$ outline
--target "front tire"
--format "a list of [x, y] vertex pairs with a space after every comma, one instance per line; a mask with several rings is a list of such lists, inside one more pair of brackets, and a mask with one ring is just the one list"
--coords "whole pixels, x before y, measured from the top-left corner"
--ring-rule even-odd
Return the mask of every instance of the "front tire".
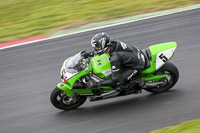
[[165, 92], [172, 88], [177, 82], [179, 78], [179, 72], [176, 66], [170, 62], [167, 63], [156, 72], [154, 73], [157, 74], [168, 74], [169, 76], [165, 78], [163, 78], [159, 81], [166, 80], [167, 80], [167, 83], [165, 85], [158, 88], [145, 88], [146, 91], [153, 93], [160, 93]]
[[68, 97], [65, 92], [56, 87], [52, 92], [50, 98], [50, 100], [53, 106], [57, 108], [62, 110], [66, 110], [66, 111], [74, 109], [82, 105], [87, 99], [87, 97], [83, 96], [76, 96], [73, 98]]

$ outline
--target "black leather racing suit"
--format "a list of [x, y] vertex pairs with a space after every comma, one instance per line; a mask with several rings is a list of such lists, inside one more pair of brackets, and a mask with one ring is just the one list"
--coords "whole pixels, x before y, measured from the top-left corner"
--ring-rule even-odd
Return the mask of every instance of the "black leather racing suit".
[[[110, 60], [112, 72], [111, 77], [111, 79], [103, 81], [102, 81], [101, 85], [104, 86], [111, 86], [115, 87], [120, 86], [124, 84], [131, 78], [132, 78], [137, 75], [144, 69], [145, 65], [145, 61], [144, 56], [141, 50], [136, 47], [132, 46], [129, 45], [119, 41], [112, 41], [110, 46], [111, 48], [109, 54], [110, 52]], [[124, 70], [121, 74], [120, 72], [120, 68], [124, 67]]]

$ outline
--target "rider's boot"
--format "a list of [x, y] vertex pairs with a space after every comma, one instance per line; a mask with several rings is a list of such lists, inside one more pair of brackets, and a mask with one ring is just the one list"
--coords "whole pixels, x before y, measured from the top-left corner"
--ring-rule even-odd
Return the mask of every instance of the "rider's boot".
[[146, 85], [145, 82], [146, 84], [145, 80], [141, 79], [143, 80], [137, 81], [139, 80], [133, 80], [129, 83], [131, 84], [135, 84], [136, 86], [136, 83], [139, 87], [144, 88], [145, 88]]
[[117, 88], [116, 86], [116, 91], [120, 92], [124, 91], [124, 88], [123, 88], [119, 86]]
[[142, 87], [143, 89], [145, 85], [145, 81], [141, 80], [142, 81], [132, 80], [130, 83], [130, 88], [132, 88], [133, 92], [133, 93], [138, 94], [138, 93], [142, 93]]
[[123, 92], [127, 90], [129, 85], [125, 84], [121, 84], [123, 85], [120, 85], [116, 87], [116, 91], [121, 92]]

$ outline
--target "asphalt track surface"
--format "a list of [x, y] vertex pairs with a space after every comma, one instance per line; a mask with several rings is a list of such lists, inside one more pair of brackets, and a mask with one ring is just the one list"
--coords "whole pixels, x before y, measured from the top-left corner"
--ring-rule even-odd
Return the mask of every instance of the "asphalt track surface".
[[[200, 68], [200, 9], [188, 11], [151, 19], [144, 20], [136, 22], [88, 32], [40, 42], [24, 46], [6, 49], [0, 51], [0, 132], [3, 133], [82, 133], [147, 133], [153, 130], [168, 126], [175, 125], [183, 121], [200, 118]], [[157, 95], [154, 95], [147, 92], [138, 95], [134, 95], [95, 102], [87, 102], [78, 109], [66, 112], [58, 110], [51, 105], [49, 98], [51, 92], [60, 80], [59, 72], [63, 61], [68, 57], [78, 52], [83, 49], [90, 49], [90, 40], [93, 35], [102, 31], [106, 32], [115, 38], [127, 43], [135, 45], [142, 49], [154, 44], [165, 42], [174, 41], [178, 42], [178, 48], [175, 55], [171, 61], [179, 68], [180, 74], [180, 78], [178, 82], [171, 91]]]

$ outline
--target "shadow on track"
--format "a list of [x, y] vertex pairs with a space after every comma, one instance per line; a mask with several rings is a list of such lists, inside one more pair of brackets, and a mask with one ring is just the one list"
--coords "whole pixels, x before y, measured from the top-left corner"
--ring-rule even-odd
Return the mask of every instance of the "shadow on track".
[[[183, 92], [180, 91], [180, 89], [176, 90], [171, 90], [167, 92], [159, 94], [149, 94], [141, 96], [137, 95], [138, 96], [132, 95], [131, 97], [131, 95], [126, 98], [127, 97], [117, 98], [113, 98], [112, 101], [108, 101], [103, 103], [94, 102], [95, 103], [93, 105], [89, 106], [85, 107], [83, 106], [78, 108], [74, 110], [66, 111], [62, 111], [56, 114], [59, 117], [80, 117], [94, 116], [98, 114], [110, 113], [115, 112], [123, 112], [127, 110], [132, 110], [134, 113], [134, 110], [141, 111], [143, 111], [163, 105], [163, 103], [167, 103], [172, 102], [181, 96]], [[96, 105], [94, 105], [96, 103], [98, 104]]]

